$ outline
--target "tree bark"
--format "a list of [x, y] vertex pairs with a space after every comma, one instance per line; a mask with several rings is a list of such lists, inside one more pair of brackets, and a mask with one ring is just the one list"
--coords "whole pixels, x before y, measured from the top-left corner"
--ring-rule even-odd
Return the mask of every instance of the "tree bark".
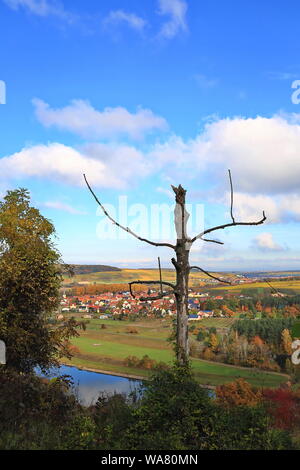
[[176, 248], [176, 285], [175, 292], [177, 315], [176, 342], [176, 354], [177, 360], [180, 365], [184, 365], [188, 363], [189, 353], [188, 328], [188, 293], [189, 271], [189, 250], [186, 251], [185, 240], [178, 240]]
[[175, 248], [176, 258], [173, 263], [176, 269], [176, 285], [174, 293], [176, 299], [177, 317], [176, 340], [176, 356], [177, 360], [180, 365], [185, 365], [188, 363], [189, 355], [188, 328], [188, 299], [189, 267], [189, 263], [190, 241], [187, 235], [187, 223], [189, 216], [185, 206], [185, 200], [186, 190], [180, 185], [177, 187], [172, 186], [176, 196], [175, 218], [174, 218], [177, 237], [177, 243]]

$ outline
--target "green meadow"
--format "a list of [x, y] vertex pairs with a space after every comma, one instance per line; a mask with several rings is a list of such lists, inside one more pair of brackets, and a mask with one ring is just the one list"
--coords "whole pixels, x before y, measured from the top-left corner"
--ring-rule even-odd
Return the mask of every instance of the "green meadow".
[[[143, 320], [134, 322], [113, 320], [91, 320], [86, 330], [81, 332], [79, 337], [73, 338], [72, 343], [75, 347], [75, 354], [71, 361], [66, 360], [62, 362], [83, 368], [112, 372], [116, 374], [146, 377], [151, 374], [151, 370], [124, 366], [124, 359], [131, 355], [141, 359], [145, 355], [159, 362], [172, 363], [174, 359], [174, 355], [171, 345], [167, 340], [171, 332], [171, 322], [152, 319]], [[254, 385], [258, 386], [275, 387], [288, 380], [286, 375], [259, 371], [251, 369], [221, 364], [192, 358], [192, 368], [197, 379], [201, 384], [210, 385], [216, 385], [232, 381], [236, 378], [242, 377]], [[223, 319], [219, 319], [220, 323], [218, 326], [218, 319], [214, 319], [214, 326], [225, 328]], [[100, 327], [105, 324], [105, 328]]]

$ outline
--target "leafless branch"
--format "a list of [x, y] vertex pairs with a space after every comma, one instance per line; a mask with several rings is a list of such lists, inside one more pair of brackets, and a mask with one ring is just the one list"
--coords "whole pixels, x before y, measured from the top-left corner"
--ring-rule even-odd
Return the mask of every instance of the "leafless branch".
[[145, 302], [143, 301], [148, 301], [159, 300], [169, 295], [169, 293], [162, 293], [155, 296], [150, 296], [144, 297], [140, 297], [139, 300]]
[[[202, 232], [193, 238], [191, 239], [191, 243], [195, 242], [198, 239], [203, 239], [204, 234], [205, 235], [214, 231], [227, 228], [229, 227], [238, 226], [251, 226], [263, 224], [266, 219], [265, 213], [263, 210], [263, 216], [259, 221], [253, 222], [236, 222], [234, 217], [233, 214], [233, 188], [231, 174], [230, 170], [227, 171], [229, 171], [229, 175], [231, 191], [231, 211], [230, 209], [231, 214], [232, 222], [207, 229]], [[220, 243], [221, 242], [216, 241], [212, 241], [216, 243]], [[213, 240], [204, 239], [206, 241], [211, 241]]]
[[141, 241], [142, 241], [157, 247], [161, 246], [168, 247], [174, 249], [175, 249], [175, 245], [173, 245], [169, 243], [159, 243], [143, 238], [136, 234], [128, 227], [124, 227], [111, 217], [95, 194], [87, 180], [87, 179], [84, 173], [84, 178], [87, 186], [89, 190], [98, 204], [101, 208], [104, 213], [109, 219], [114, 224], [125, 231]]
[[[171, 283], [164, 281], [141, 281], [137, 280], [139, 281], [133, 281], [129, 283], [130, 293], [133, 298], [135, 298], [136, 297], [132, 290], [132, 285], [135, 284], [144, 284], [148, 285], [157, 284], [162, 284], [172, 288], [174, 291], [175, 289], [175, 285]], [[150, 297], [152, 296], [146, 297], [140, 297], [141, 302], [142, 301], [151, 300], [157, 300], [162, 298], [170, 294], [169, 292], [162, 292], [156, 296]]]
[[201, 268], [197, 266], [191, 266], [190, 268], [190, 272], [193, 269], [197, 269], [201, 271], [207, 275], [208, 276], [214, 279], [219, 281], [220, 282], [226, 283], [231, 285], [231, 282], [221, 279], [213, 275]]
[[193, 238], [191, 241], [192, 243], [197, 239], [202, 238], [204, 234], [210, 233], [217, 230], [223, 229], [234, 226], [251, 226], [263, 224], [266, 219], [265, 213], [263, 210], [263, 218], [256, 222], [238, 222], [230, 223], [218, 226], [205, 230], [201, 233]]
[[279, 291], [273, 287], [267, 279], [263, 279], [269, 286], [273, 292], [280, 295]]
[[223, 242], [216, 240], [210, 239], [206, 239], [201, 237], [201, 240], [208, 242], [216, 243], [217, 244], [224, 245], [224, 242]]

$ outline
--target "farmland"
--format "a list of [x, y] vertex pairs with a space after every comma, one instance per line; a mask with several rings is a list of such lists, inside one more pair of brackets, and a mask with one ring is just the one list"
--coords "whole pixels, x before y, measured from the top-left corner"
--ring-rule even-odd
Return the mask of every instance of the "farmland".
[[[149, 319], [144, 319], [135, 322], [127, 321], [93, 319], [87, 325], [87, 329], [81, 333], [79, 337], [73, 338], [72, 343], [74, 347], [74, 356], [71, 361], [66, 360], [62, 362], [88, 369], [99, 370], [127, 375], [146, 377], [150, 375], [151, 370], [145, 368], [129, 367], [124, 364], [124, 359], [131, 355], [141, 359], [146, 355], [158, 362], [172, 363], [174, 355], [170, 343], [166, 342], [171, 332], [171, 322], [167, 320]], [[287, 376], [250, 369], [211, 362], [198, 359], [192, 359], [192, 368], [197, 379], [201, 384], [216, 385], [231, 381], [235, 378], [242, 377], [254, 385], [267, 386], [276, 386], [287, 380]], [[220, 328], [226, 327], [224, 323], [227, 319], [213, 319], [214, 325]]]
[[[157, 279], [159, 274], [157, 269], [121, 269], [123, 270], [115, 271], [93, 272], [86, 274], [77, 274], [72, 277], [65, 276], [65, 285], [71, 282], [84, 283], [118, 284], [125, 283], [123, 284], [136, 280], [144, 280], [142, 281]], [[190, 285], [198, 284], [204, 279], [209, 279], [206, 274], [199, 272], [192, 272], [190, 276]], [[175, 282], [175, 273], [174, 269], [163, 269], [162, 274], [163, 280], [170, 282]], [[231, 280], [235, 278], [235, 276], [229, 273], [223, 275], [228, 279]]]
[[[270, 291], [270, 286], [268, 283], [261, 281], [262, 282], [257, 282], [241, 284], [230, 286], [226, 286], [226, 290], [224, 287], [218, 287], [220, 286], [214, 288], [215, 291], [229, 292], [236, 294], [240, 293], [241, 295], [247, 289], [250, 293], [250, 289], [254, 291], [256, 289], [265, 289], [266, 291]], [[271, 283], [272, 288], [283, 293], [296, 294], [300, 293], [300, 279], [281, 280], [273, 279]]]

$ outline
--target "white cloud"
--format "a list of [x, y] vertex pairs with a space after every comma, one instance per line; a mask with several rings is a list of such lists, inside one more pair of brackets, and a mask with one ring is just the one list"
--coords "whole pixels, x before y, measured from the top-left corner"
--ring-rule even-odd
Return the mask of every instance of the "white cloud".
[[280, 207], [283, 213], [287, 219], [292, 219], [298, 221], [300, 221], [300, 195], [298, 194], [290, 194], [282, 198], [281, 202]]
[[246, 119], [242, 118], [224, 119], [206, 126], [204, 133], [197, 138], [194, 144], [200, 161], [212, 161], [222, 169], [231, 168], [237, 189], [242, 191], [266, 194], [299, 190], [300, 164], [300, 125], [280, 116], [269, 118], [259, 117]]
[[140, 139], [145, 134], [155, 130], [166, 130], [168, 126], [165, 119], [154, 114], [151, 110], [139, 108], [136, 113], [131, 113], [122, 107], [106, 108], [101, 112], [92, 107], [89, 102], [82, 100], [73, 100], [70, 105], [57, 109], [50, 108], [48, 104], [39, 99], [34, 99], [35, 112], [38, 119], [44, 126], [48, 127], [55, 126], [60, 129], [69, 131], [84, 137], [95, 138], [111, 138], [119, 136], [128, 136], [135, 139]]
[[53, 0], [52, 1], [48, 0], [3, 0], [11, 9], [16, 10], [23, 9], [29, 12], [38, 16], [45, 17], [52, 15], [71, 22], [75, 19], [74, 15], [66, 10], [61, 2]]
[[226, 181], [223, 176], [227, 174], [227, 169], [230, 168], [232, 172], [235, 190], [244, 193], [264, 194], [265, 195], [291, 193], [299, 193], [300, 167], [300, 115], [282, 116], [277, 115], [270, 118], [261, 117], [251, 118], [236, 117], [231, 119], [222, 119], [206, 124], [203, 131], [194, 139], [185, 142], [181, 137], [173, 136], [164, 143], [156, 146], [154, 150], [155, 157], [163, 164], [172, 163], [172, 166], [185, 167], [190, 174], [192, 168], [193, 173], [206, 170], [209, 174], [212, 182]]
[[187, 3], [182, 0], [159, 0], [159, 14], [169, 16], [169, 20], [162, 25], [160, 32], [160, 36], [169, 39], [174, 37], [178, 32], [187, 30], [186, 17], [187, 7]]
[[118, 10], [114, 11], [111, 11], [107, 17], [103, 20], [104, 25], [125, 23], [131, 28], [140, 32], [144, 29], [146, 25], [146, 21], [142, 18], [133, 13], [129, 13], [122, 10]]
[[84, 184], [83, 173], [86, 173], [90, 183], [96, 186], [100, 186], [106, 188], [123, 188], [133, 184], [138, 179], [144, 178], [149, 171], [149, 167], [147, 163], [140, 152], [133, 148], [125, 145], [113, 147], [108, 145], [100, 144], [91, 145], [86, 147], [82, 153], [70, 147], [57, 143], [53, 143], [48, 145], [38, 145], [23, 149], [15, 154], [0, 159], [0, 172], [2, 178], [6, 178], [15, 179], [27, 177], [36, 177], [58, 181], [76, 186], [80, 186]]
[[[243, 193], [235, 192], [234, 195], [234, 215], [236, 220], [248, 222], [255, 221], [259, 220], [262, 216], [262, 211], [264, 211], [267, 217], [267, 223], [276, 223], [280, 221], [281, 215], [281, 209], [273, 198], [265, 195], [251, 195]], [[227, 208], [230, 204], [230, 195], [231, 194], [227, 193]]]
[[[203, 190], [205, 199], [229, 207], [230, 200], [228, 190], [227, 168], [231, 168], [234, 185], [234, 212], [237, 220], [248, 221], [260, 219], [264, 209], [267, 217], [267, 223], [276, 223], [288, 220], [300, 221], [300, 133], [299, 116], [279, 116], [269, 117], [221, 119], [206, 123], [203, 131], [194, 139], [186, 140], [174, 135], [167, 138], [164, 143], [156, 142], [145, 153], [131, 145], [90, 143], [78, 150], [58, 143], [32, 146], [14, 154], [0, 159], [0, 169], [3, 179], [9, 180], [13, 177], [32, 176], [58, 180], [74, 185], [82, 185], [82, 173], [86, 172], [91, 182], [98, 187], [121, 188], [127, 187], [154, 173], [167, 174], [174, 184], [198, 178], [205, 182], [209, 181], [211, 191], [205, 183]], [[135, 135], [147, 127], [145, 123], [137, 122], [139, 113], [132, 115], [122, 107], [100, 112], [84, 102], [72, 102], [70, 107], [54, 110], [42, 101], [36, 101], [37, 113], [40, 120], [46, 125], [53, 125], [79, 133], [107, 136], [126, 130], [128, 134]], [[129, 121], [119, 119], [118, 108]], [[169, 187], [156, 189], [167, 194]], [[104, 123], [100, 133], [97, 125]]]
[[170, 199], [174, 200], [174, 194], [171, 190], [161, 187], [157, 187], [156, 190], [158, 192], [166, 195]]
[[255, 237], [253, 241], [253, 247], [261, 251], [282, 251], [285, 249], [282, 247], [274, 241], [273, 236], [272, 234], [268, 232], [264, 232]]
[[59, 210], [67, 212], [71, 214], [78, 215], [82, 215], [86, 214], [86, 212], [79, 210], [75, 208], [68, 204], [64, 203], [60, 201], [48, 201], [44, 203], [42, 203], [39, 205], [47, 208]]
[[[246, 221], [256, 221], [261, 215], [263, 209], [266, 213], [267, 219], [266, 223], [275, 223], [291, 221], [300, 221], [300, 195], [294, 194], [281, 194], [269, 196], [259, 194], [255, 195], [236, 192], [234, 194], [234, 212], [236, 219]], [[227, 194], [225, 198], [220, 197], [219, 201], [229, 207], [230, 201], [230, 193]]]

